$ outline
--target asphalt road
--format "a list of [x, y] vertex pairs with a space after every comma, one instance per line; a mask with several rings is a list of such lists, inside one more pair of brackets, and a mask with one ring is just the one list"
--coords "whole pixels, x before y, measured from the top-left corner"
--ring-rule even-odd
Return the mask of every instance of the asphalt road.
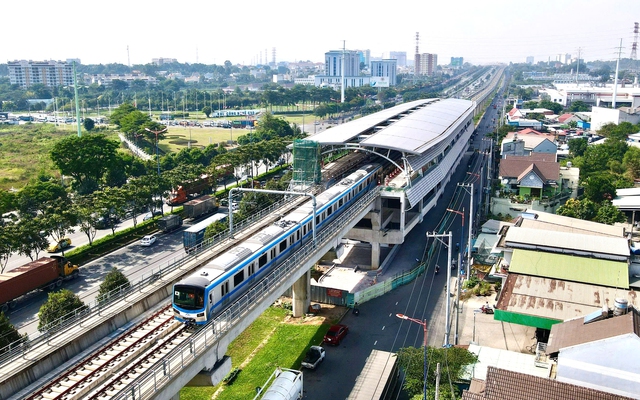
[[[360, 311], [358, 316], [348, 312], [341, 322], [349, 326], [350, 331], [339, 347], [327, 347], [326, 360], [315, 370], [304, 370], [305, 400], [347, 399], [372, 349], [394, 352], [401, 348], [410, 346], [421, 347], [423, 343], [423, 328], [419, 324], [397, 318], [398, 313], [422, 320], [428, 320], [428, 326], [443, 325], [445, 320], [442, 310], [438, 308], [438, 301], [444, 294], [447, 277], [446, 270], [441, 269], [439, 274], [435, 275], [431, 266], [428, 271], [413, 282], [358, 306]], [[430, 211], [421, 224], [417, 225], [406, 237], [401, 251], [396, 253], [392, 268], [401, 271], [415, 266], [415, 258], [421, 259], [426, 246], [426, 232], [431, 232], [435, 230], [447, 208], [458, 183], [467, 179], [467, 163], [472, 153], [467, 152], [447, 186], [442, 198], [434, 209]], [[490, 110], [481, 122], [473, 142], [474, 147], [481, 150], [488, 148], [488, 142], [482, 140], [487, 131], [484, 127], [494, 118], [495, 111], [490, 105]], [[459, 217], [451, 228], [454, 240], [460, 237], [461, 223]], [[444, 344], [444, 336], [429, 339], [430, 345]], [[440, 258], [433, 262], [446, 266], [446, 254], [442, 254]], [[481, 192], [478, 187], [474, 199], [479, 202]], [[407, 399], [407, 394], [401, 393], [399, 399]], [[453, 342], [454, 334], [453, 329], [449, 340]]]

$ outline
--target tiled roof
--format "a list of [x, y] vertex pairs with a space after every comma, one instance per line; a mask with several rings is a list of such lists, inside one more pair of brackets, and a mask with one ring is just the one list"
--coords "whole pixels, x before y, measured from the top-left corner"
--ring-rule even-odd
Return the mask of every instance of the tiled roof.
[[562, 382], [555, 380], [505, 370], [493, 367], [489, 367], [485, 384], [484, 390], [479, 393], [473, 393], [469, 391], [463, 391], [462, 400], [587, 400], [626, 400], [630, 398]]
[[558, 117], [558, 122], [562, 123], [567, 120], [574, 116], [574, 115], [570, 113], [566, 113], [561, 115]]
[[563, 348], [580, 344], [622, 335], [624, 334], [633, 333], [640, 336], [640, 316], [636, 310], [632, 308], [628, 314], [586, 324], [583, 317], [578, 318], [561, 323], [553, 325], [551, 331], [547, 348], [547, 354], [557, 353]]
[[550, 181], [559, 181], [560, 165], [556, 162], [546, 162], [534, 161], [526, 157], [519, 158], [513, 157], [500, 160], [499, 172], [499, 176], [504, 178], [509, 177], [519, 177], [533, 165], [537, 168], [536, 173], [540, 172], [540, 176], [545, 182]]

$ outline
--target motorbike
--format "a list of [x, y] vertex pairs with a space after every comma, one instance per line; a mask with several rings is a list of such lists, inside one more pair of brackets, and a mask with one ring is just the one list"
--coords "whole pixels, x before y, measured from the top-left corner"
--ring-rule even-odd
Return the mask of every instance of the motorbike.
[[438, 274], [439, 273], [440, 267], [436, 265], [435, 268], [435, 274]]
[[483, 305], [481, 308], [481, 312], [487, 314], [494, 314], [494, 311], [492, 307], [487, 305]]

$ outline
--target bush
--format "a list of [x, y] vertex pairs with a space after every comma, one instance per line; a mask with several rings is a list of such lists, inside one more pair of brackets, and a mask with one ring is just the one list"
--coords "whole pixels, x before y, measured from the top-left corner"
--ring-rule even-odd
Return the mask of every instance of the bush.
[[471, 276], [464, 284], [464, 288], [471, 289], [475, 287], [479, 283], [479, 279], [475, 276]]
[[475, 294], [478, 296], [487, 296], [491, 294], [492, 292], [492, 288], [490, 283], [483, 281], [482, 280], [474, 290]]
[[38, 313], [39, 322], [38, 329], [41, 330], [53, 323], [58, 322], [60, 323], [71, 317], [74, 311], [80, 312], [88, 308], [77, 295], [67, 289], [62, 289], [60, 291], [49, 293], [48, 299], [41, 307]]
[[105, 277], [103, 283], [99, 286], [98, 301], [101, 302], [107, 300], [110, 292], [120, 289], [126, 288], [130, 286], [130, 283], [127, 277], [120, 271], [114, 267]]

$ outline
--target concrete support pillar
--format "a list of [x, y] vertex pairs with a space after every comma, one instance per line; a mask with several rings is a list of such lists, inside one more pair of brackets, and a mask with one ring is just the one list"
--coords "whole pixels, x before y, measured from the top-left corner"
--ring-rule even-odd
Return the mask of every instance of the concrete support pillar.
[[380, 243], [376, 242], [372, 242], [371, 245], [371, 269], [374, 270], [378, 269], [380, 266], [380, 247], [381, 249]]
[[214, 386], [221, 382], [229, 373], [231, 370], [232, 365], [231, 358], [225, 355], [224, 358], [216, 363], [212, 369], [208, 371], [202, 371], [194, 377], [191, 380], [186, 386], [195, 387], [209, 386]]
[[307, 313], [310, 302], [310, 269], [305, 274], [300, 277], [292, 286], [292, 299], [293, 317], [301, 317]]

